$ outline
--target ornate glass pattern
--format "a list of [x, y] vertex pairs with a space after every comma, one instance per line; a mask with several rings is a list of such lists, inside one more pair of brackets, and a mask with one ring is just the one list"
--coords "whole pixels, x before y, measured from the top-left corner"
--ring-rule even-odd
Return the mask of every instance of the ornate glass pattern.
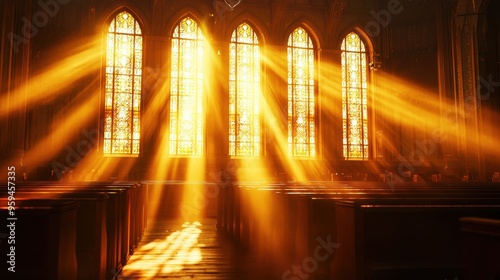
[[261, 136], [260, 115], [259, 100], [261, 95], [260, 74], [261, 76], [259, 45], [257, 35], [247, 23], [242, 23], [233, 31], [229, 48], [229, 154], [232, 156], [252, 157], [261, 155]]
[[188, 16], [179, 22], [174, 31], [172, 36], [171, 59], [170, 111], [170, 139], [169, 152], [171, 155], [188, 156], [194, 156], [203, 154], [204, 139], [203, 135], [204, 131], [203, 122], [203, 97], [204, 57], [205, 39], [197, 23]]
[[113, 155], [138, 155], [140, 150], [140, 119], [141, 97], [142, 65], [142, 44], [143, 40], [140, 26], [131, 14], [127, 12], [121, 12], [111, 22], [107, 33], [106, 52], [104, 118], [103, 153]]
[[368, 123], [367, 100], [367, 57], [364, 44], [359, 36], [355, 33], [351, 31], [344, 39], [341, 46], [342, 96], [342, 114], [343, 136], [343, 154], [345, 159], [368, 159]]
[[314, 78], [315, 72], [314, 47], [308, 34], [304, 29], [299, 27], [289, 36], [287, 53], [288, 55], [288, 146], [289, 154], [299, 157], [315, 157], [315, 82]]

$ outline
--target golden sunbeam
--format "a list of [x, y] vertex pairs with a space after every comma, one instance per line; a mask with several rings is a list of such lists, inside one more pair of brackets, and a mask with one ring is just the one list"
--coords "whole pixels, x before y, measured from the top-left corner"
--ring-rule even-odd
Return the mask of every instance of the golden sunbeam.
[[[225, 79], [227, 71], [226, 66], [222, 62], [222, 55], [219, 50], [215, 50], [210, 44], [210, 47], [206, 48], [207, 53], [206, 57], [211, 67], [211, 70], [207, 79], [204, 79], [204, 86], [207, 90], [206, 98], [207, 102], [206, 106], [207, 110], [207, 119], [210, 123], [210, 126], [214, 127], [218, 131], [225, 131], [227, 125], [223, 116], [222, 112], [226, 112], [228, 105], [220, 101], [224, 99], [224, 96], [227, 91], [227, 80]], [[214, 111], [220, 112], [215, 115]], [[214, 88], [219, 90], [210, 90]]]
[[151, 149], [153, 155], [148, 161], [146, 165], [148, 166], [144, 179], [155, 180], [158, 184], [153, 183], [149, 190], [149, 195], [152, 199], [148, 206], [148, 219], [151, 220], [157, 218], [162, 205], [160, 201], [163, 196], [164, 190], [160, 182], [170, 179], [169, 176], [177, 172], [177, 164], [174, 164], [169, 155], [169, 139], [170, 135], [168, 123], [168, 109], [170, 85], [170, 81], [163, 78], [168, 76], [165, 69], [150, 69], [148, 75], [145, 86], [149, 92], [154, 92], [149, 99], [143, 100], [144, 108], [141, 119], [142, 125], [142, 137], [153, 144], [154, 149], [146, 147], [146, 151]]
[[[53, 132], [37, 143], [25, 156], [25, 161], [34, 166], [41, 164], [52, 158], [64, 149], [66, 149], [65, 165], [72, 167], [80, 157], [80, 147], [72, 147], [68, 145], [73, 139], [68, 134], [70, 128], [82, 125], [82, 116], [89, 116], [95, 114], [95, 104], [98, 104], [99, 93], [95, 93], [89, 94], [89, 90], [81, 91], [81, 95], [90, 96], [82, 103], [68, 116], [62, 117], [58, 117], [61, 121], [58, 126], [55, 126]], [[90, 144], [86, 142], [85, 146], [81, 149], [87, 149], [91, 146], [95, 145], [95, 143]], [[47, 152], [49, 146], [53, 148], [52, 152]]]
[[182, 204], [183, 209], [189, 208], [188, 215], [186, 216], [187, 212], [182, 212], [184, 218], [188, 221], [193, 221], [200, 220], [205, 213], [204, 212], [205, 207], [208, 202], [208, 198], [203, 195], [206, 169], [205, 168], [205, 160], [201, 158], [189, 158], [186, 164], [187, 168], [185, 178], [183, 181], [185, 181], [185, 185], [183, 189]]
[[[464, 108], [458, 107], [453, 100], [449, 101], [445, 100], [438, 102], [434, 101], [440, 96], [436, 91], [426, 89], [414, 84], [407, 82], [396, 76], [384, 74], [377, 76], [377, 84], [380, 86], [376, 87], [374, 108], [378, 115], [396, 123], [400, 123], [404, 130], [404, 127], [414, 130], [417, 135], [422, 135], [433, 140], [440, 143], [446, 139], [451, 142], [454, 139], [464, 139], [465, 135], [460, 127], [466, 128], [468, 121], [465, 119], [471, 119], [475, 108], [464, 103]], [[498, 142], [494, 136], [489, 136], [487, 132], [477, 137], [469, 137], [466, 141], [471, 145], [480, 147], [486, 151], [499, 155], [495, 142]], [[386, 139], [384, 146], [392, 152], [396, 152], [397, 148], [393, 146], [392, 141]], [[483, 124], [483, 131], [492, 131], [491, 125], [487, 124]], [[485, 114], [489, 114], [487, 109], [483, 109]]]
[[43, 67], [39, 74], [35, 74], [35, 77], [30, 78], [29, 85], [20, 87], [11, 91], [11, 92], [0, 99], [0, 104], [8, 104], [8, 110], [4, 110], [0, 111], [0, 117], [4, 117], [11, 112], [18, 110], [25, 104], [26, 97], [24, 96], [26, 91], [29, 91], [29, 101], [34, 104], [50, 99], [65, 93], [65, 89], [71, 87], [75, 82], [100, 68], [101, 48], [100, 40], [95, 39], [73, 42], [51, 51], [48, 56], [50, 59], [47, 67]]
[[[312, 160], [316, 160], [316, 157], [305, 158], [294, 157], [290, 154], [289, 145], [289, 141], [286, 128], [287, 124], [282, 123], [286, 113], [280, 105], [280, 99], [286, 100], [287, 96], [282, 96], [276, 92], [267, 92], [266, 96], [261, 97], [262, 114], [265, 116], [268, 128], [273, 141], [266, 140], [268, 144], [273, 144], [272, 147], [275, 148], [279, 158], [287, 174], [296, 181], [305, 181], [318, 172], [314, 164], [310, 165], [305, 161]], [[287, 60], [277, 60], [278, 55], [272, 51], [270, 51], [262, 56], [262, 61], [271, 72], [276, 74], [277, 77], [287, 77]], [[272, 89], [271, 81], [265, 81], [268, 83], [263, 87]]]
[[127, 178], [134, 177], [130, 173], [137, 161], [137, 157], [104, 156], [97, 150], [93, 149], [86, 153], [74, 170], [77, 176], [75, 179], [84, 181], [103, 180], [110, 180], [114, 181], [123, 180], [123, 178]]

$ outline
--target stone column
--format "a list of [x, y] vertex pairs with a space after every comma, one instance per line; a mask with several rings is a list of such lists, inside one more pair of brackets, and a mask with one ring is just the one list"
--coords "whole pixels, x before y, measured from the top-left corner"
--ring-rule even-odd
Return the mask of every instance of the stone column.
[[320, 71], [318, 79], [319, 91], [319, 126], [319, 132], [320, 138], [318, 142], [320, 146], [322, 156], [329, 162], [343, 159], [342, 150], [342, 105], [341, 82], [341, 54], [340, 50], [328, 49], [322, 49], [318, 56], [319, 66]]
[[264, 118], [263, 123], [263, 132], [264, 130], [263, 140], [265, 152], [265, 156], [269, 158], [274, 164], [276, 171], [285, 168], [282, 166], [287, 164], [286, 158], [288, 157], [287, 124], [288, 117], [287, 104], [288, 93], [287, 90], [287, 65], [286, 46], [268, 44], [265, 48], [263, 56], [263, 70], [264, 76], [262, 79], [262, 86], [263, 94], [261, 112]]
[[228, 82], [229, 72], [228, 68], [229, 54], [229, 43], [221, 41], [212, 41], [210, 44], [213, 48], [206, 48], [211, 50], [207, 55], [207, 63], [210, 68], [207, 72], [206, 93], [206, 128], [207, 132], [206, 145], [206, 165], [208, 169], [216, 172], [223, 168], [227, 168], [229, 147], [229, 93]]
[[2, 113], [2, 117], [5, 121], [6, 127], [2, 129], [2, 144], [5, 148], [6, 156], [10, 164], [19, 165], [21, 159], [24, 155], [26, 144], [26, 118], [28, 94], [29, 70], [30, 64], [31, 40], [37, 33], [31, 28], [32, 10], [31, 1], [8, 1], [2, 5], [6, 6], [1, 10], [5, 16], [4, 20], [7, 28], [5, 32], [7, 34], [2, 34], [2, 70], [2, 83], [1, 96], [2, 100], [5, 98], [7, 102], [1, 105], [7, 110]]
[[437, 38], [437, 61], [439, 85], [439, 98], [441, 113], [440, 131], [441, 135], [437, 136], [443, 141], [438, 144], [442, 146], [442, 153], [449, 158], [454, 159], [458, 158], [458, 128], [456, 120], [455, 96], [454, 71], [454, 52], [452, 51], [454, 46], [453, 20], [452, 9], [449, 1], [436, 1], [436, 8], [437, 34], [441, 34]]
[[457, 144], [457, 152], [465, 157], [465, 171], [474, 174], [474, 179], [480, 178], [484, 178], [484, 159], [481, 152], [480, 133], [481, 112], [480, 93], [477, 86], [480, 82], [478, 59], [477, 27], [478, 19], [482, 16], [479, 12], [479, 8], [483, 1], [482, 0], [470, 1], [459, 1], [455, 18], [454, 34], [455, 48], [455, 53], [454, 57], [455, 63], [455, 79], [456, 87], [454, 99], [455, 99], [456, 117], [458, 139]]

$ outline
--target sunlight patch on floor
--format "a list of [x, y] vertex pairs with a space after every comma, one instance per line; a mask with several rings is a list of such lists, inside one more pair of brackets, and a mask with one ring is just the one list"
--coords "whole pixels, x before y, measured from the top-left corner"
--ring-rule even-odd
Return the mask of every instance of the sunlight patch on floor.
[[178, 230], [168, 235], [163, 239], [158, 239], [142, 246], [131, 256], [127, 264], [122, 271], [121, 275], [126, 277], [140, 274], [142, 279], [152, 279], [158, 275], [164, 275], [181, 271], [187, 265], [194, 265], [200, 263], [203, 258], [198, 243], [198, 239], [202, 231], [200, 230], [201, 223], [197, 222], [189, 223], [185, 222], [182, 226], [182, 230]]

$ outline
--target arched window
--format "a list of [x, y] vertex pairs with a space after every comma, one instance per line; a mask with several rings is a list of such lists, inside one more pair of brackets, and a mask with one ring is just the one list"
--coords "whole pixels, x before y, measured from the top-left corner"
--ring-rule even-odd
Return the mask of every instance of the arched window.
[[315, 116], [315, 67], [314, 48], [311, 39], [308, 34], [303, 28], [299, 27], [292, 32], [288, 39], [288, 142], [289, 154], [298, 157], [315, 157]]
[[204, 140], [203, 95], [204, 63], [205, 39], [199, 26], [192, 18], [186, 17], [176, 26], [172, 35], [171, 58], [170, 113], [170, 141], [169, 154], [176, 155], [194, 156], [203, 154]]
[[343, 156], [347, 159], [368, 159], [368, 120], [367, 97], [367, 56], [365, 46], [358, 34], [351, 32], [346, 36], [342, 42], [341, 48], [342, 52], [341, 57], [342, 85], [342, 114], [343, 136]]
[[121, 12], [110, 23], [107, 34], [106, 45], [105, 89], [104, 110], [104, 124], [103, 153], [111, 155], [138, 155], [140, 151], [140, 119], [141, 97], [142, 65], [142, 46], [143, 40], [140, 26], [131, 14], [127, 12]]
[[258, 37], [251, 27], [246, 23], [242, 23], [233, 31], [229, 48], [229, 154], [232, 156], [261, 156], [261, 138], [260, 111], [259, 100], [261, 96], [261, 75], [260, 58]]

